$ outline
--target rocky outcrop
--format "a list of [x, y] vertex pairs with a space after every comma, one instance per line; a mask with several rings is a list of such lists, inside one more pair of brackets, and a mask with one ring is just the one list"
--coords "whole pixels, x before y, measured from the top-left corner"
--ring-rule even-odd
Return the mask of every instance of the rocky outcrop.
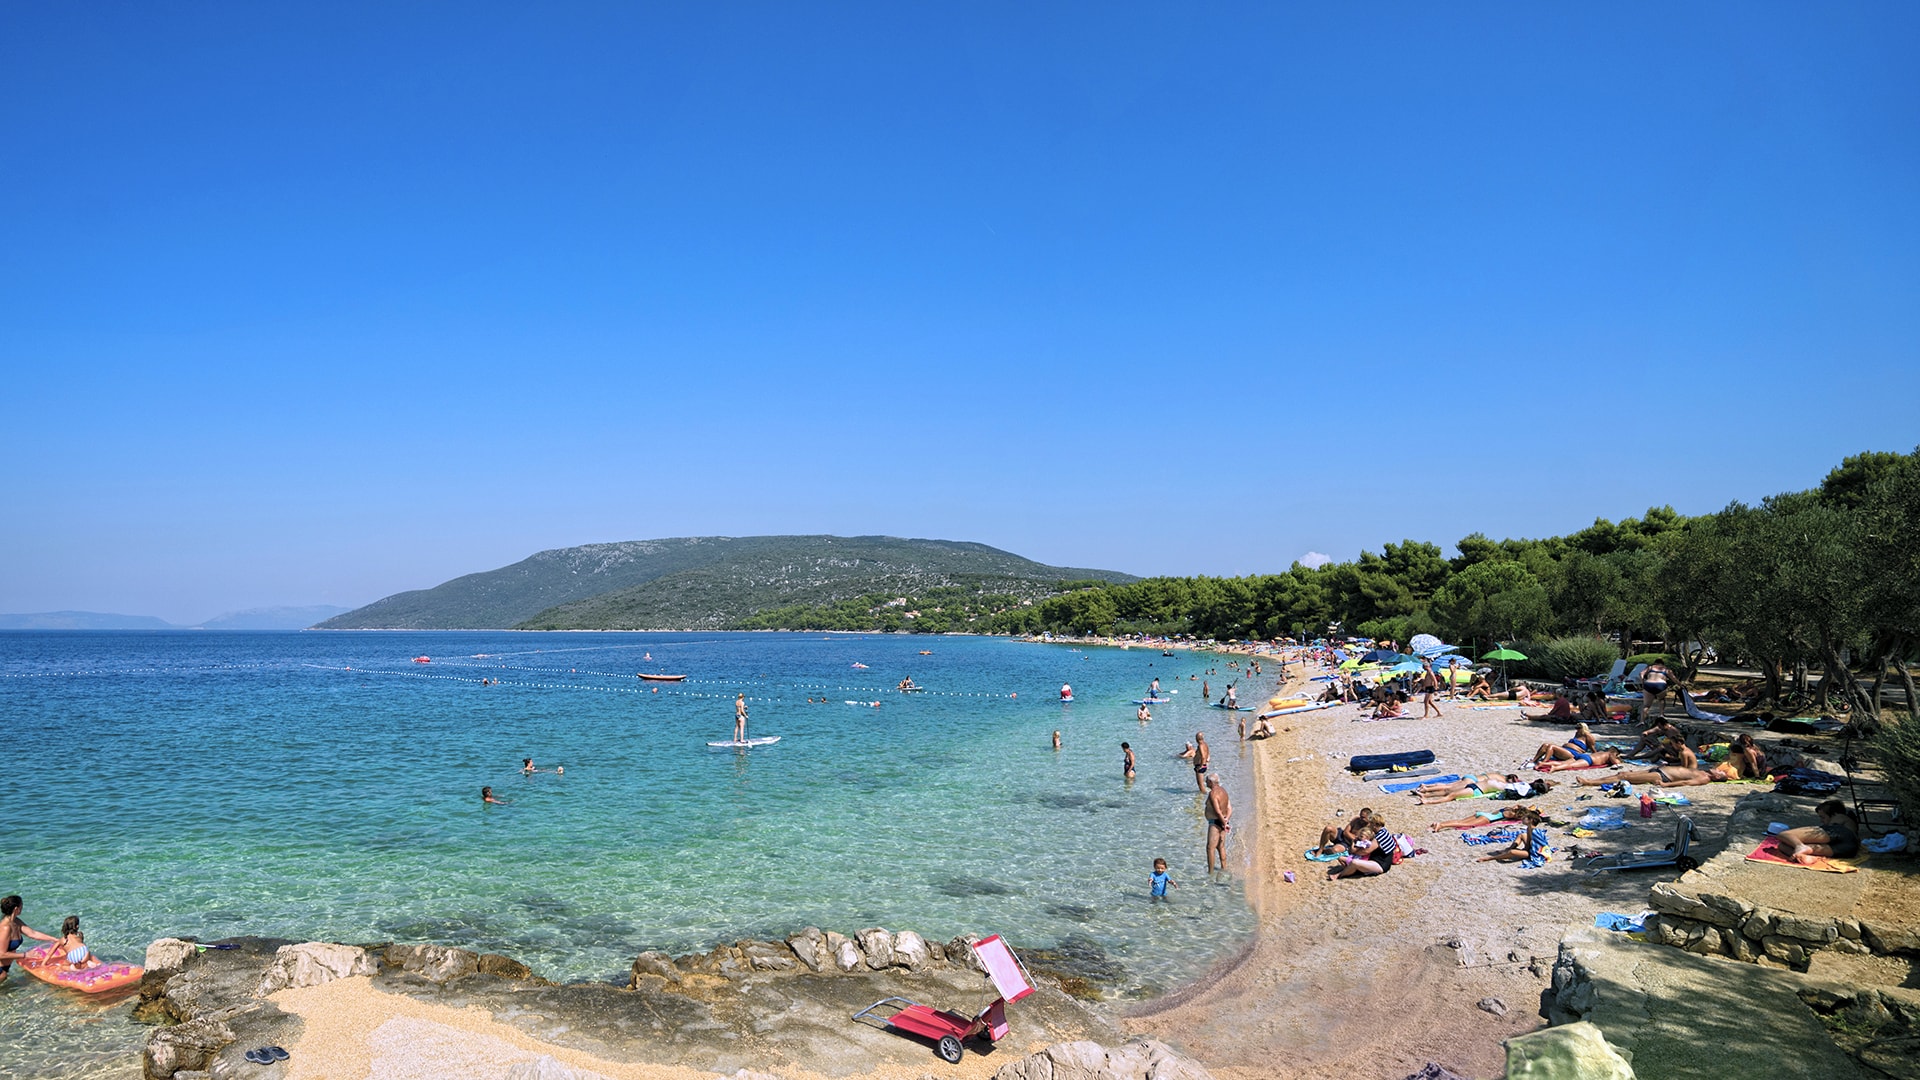
[[265, 997], [280, 990], [300, 988], [322, 984], [343, 977], [374, 975], [378, 970], [377, 962], [367, 948], [318, 942], [285, 945], [279, 949], [255, 991], [255, 997]]
[[1598, 1027], [1585, 1021], [1544, 1029], [1507, 1040], [1507, 1080], [1634, 1080], [1630, 1054], [1610, 1045]]
[[390, 945], [384, 951], [383, 959], [385, 963], [434, 982], [445, 982], [477, 973], [480, 969], [480, 956], [468, 950], [431, 944], [425, 945]]
[[1164, 1044], [1153, 1040], [1136, 1040], [1111, 1049], [1091, 1041], [1059, 1043], [1002, 1067], [994, 1073], [994, 1080], [1211, 1080], [1211, 1074], [1197, 1063], [1180, 1055]]

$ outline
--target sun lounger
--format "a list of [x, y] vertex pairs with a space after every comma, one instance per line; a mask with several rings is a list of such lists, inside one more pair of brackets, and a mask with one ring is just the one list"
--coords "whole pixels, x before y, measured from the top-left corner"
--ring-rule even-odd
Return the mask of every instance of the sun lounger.
[[1677, 867], [1683, 871], [1690, 870], [1698, 866], [1698, 861], [1689, 855], [1689, 849], [1695, 834], [1691, 817], [1681, 817], [1677, 823], [1674, 842], [1663, 849], [1598, 856], [1588, 859], [1583, 866], [1588, 870], [1626, 870]]

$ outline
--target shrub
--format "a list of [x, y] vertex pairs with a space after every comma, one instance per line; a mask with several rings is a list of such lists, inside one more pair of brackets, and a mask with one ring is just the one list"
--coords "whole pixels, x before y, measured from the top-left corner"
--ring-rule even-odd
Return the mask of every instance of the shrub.
[[1871, 746], [1880, 760], [1881, 771], [1887, 785], [1902, 804], [1902, 819], [1911, 821], [1920, 810], [1920, 723], [1908, 716], [1896, 721], [1892, 716], [1886, 716], [1880, 729], [1873, 737]]
[[1678, 669], [1683, 666], [1681, 658], [1673, 654], [1667, 653], [1644, 653], [1627, 657], [1629, 671], [1638, 664], [1651, 664], [1657, 661], [1666, 664], [1669, 668]]
[[1610, 643], [1597, 638], [1576, 636], [1556, 638], [1542, 646], [1539, 654], [1527, 654], [1536, 661], [1532, 666], [1547, 678], [1561, 680], [1569, 677], [1584, 678], [1606, 672], [1619, 656], [1618, 650]]

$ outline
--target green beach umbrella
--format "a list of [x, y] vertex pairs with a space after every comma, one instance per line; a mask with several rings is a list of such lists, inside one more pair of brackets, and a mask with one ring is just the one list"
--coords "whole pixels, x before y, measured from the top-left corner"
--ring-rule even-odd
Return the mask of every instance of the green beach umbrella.
[[1499, 660], [1502, 665], [1502, 684], [1504, 688], [1508, 681], [1506, 665], [1509, 660], [1524, 660], [1529, 659], [1526, 655], [1503, 646], [1496, 649], [1483, 656], [1483, 660]]

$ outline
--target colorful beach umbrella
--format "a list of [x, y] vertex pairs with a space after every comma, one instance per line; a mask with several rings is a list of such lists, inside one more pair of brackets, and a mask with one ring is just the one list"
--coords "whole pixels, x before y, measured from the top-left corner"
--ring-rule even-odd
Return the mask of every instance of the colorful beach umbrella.
[[1500, 647], [1484, 655], [1481, 659], [1503, 661], [1524, 660], [1529, 659], [1526, 655], [1511, 649]]

